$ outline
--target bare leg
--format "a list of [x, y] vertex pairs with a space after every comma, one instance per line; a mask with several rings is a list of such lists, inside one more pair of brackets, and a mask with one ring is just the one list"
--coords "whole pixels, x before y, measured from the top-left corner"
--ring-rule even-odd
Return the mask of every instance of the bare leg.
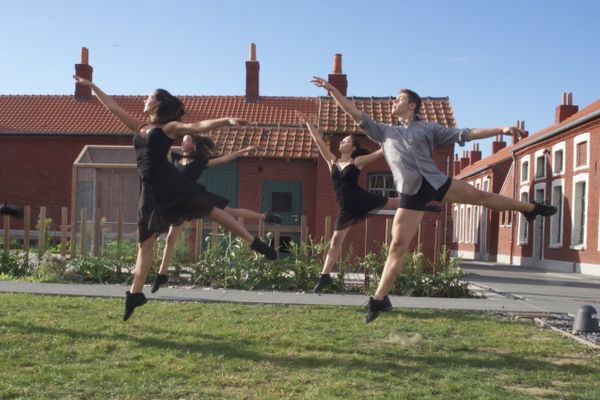
[[225, 207], [224, 211], [236, 218], [242, 217], [243, 218], [252, 219], [265, 220], [265, 214], [246, 209], [235, 208]]
[[140, 243], [138, 243], [138, 251], [134, 276], [130, 291], [132, 294], [142, 292], [144, 284], [152, 265], [154, 243], [156, 239], [156, 235], [152, 235], [151, 237]]
[[329, 274], [333, 268], [339, 257], [342, 245], [350, 227], [348, 227], [343, 229], [334, 231], [332, 238], [331, 243], [326, 256], [324, 266], [321, 274]]
[[522, 202], [509, 197], [502, 196], [497, 194], [479, 190], [467, 183], [453, 178], [451, 185], [442, 201], [444, 203], [454, 203], [465, 204], [482, 205], [495, 211], [512, 210], [523, 212], [531, 212], [534, 208], [534, 204], [526, 202]]
[[412, 210], [400, 208], [396, 212], [393, 222], [392, 229], [392, 238], [381, 279], [378, 287], [373, 298], [377, 300], [382, 300], [389, 292], [393, 286], [397, 275], [401, 272], [403, 265], [403, 261], [409, 246], [417, 231], [424, 214], [423, 211]]
[[237, 221], [233, 216], [223, 210], [215, 207], [209, 215], [210, 217], [226, 229], [237, 235], [241, 237], [249, 243], [253, 242], [254, 238], [247, 230], [244, 226]]
[[168, 267], [174, 251], [176, 243], [181, 234], [184, 225], [183, 224], [176, 226], [171, 225], [168, 233], [166, 238], [166, 242], [161, 263], [158, 273], [162, 275], [166, 275], [168, 271]]

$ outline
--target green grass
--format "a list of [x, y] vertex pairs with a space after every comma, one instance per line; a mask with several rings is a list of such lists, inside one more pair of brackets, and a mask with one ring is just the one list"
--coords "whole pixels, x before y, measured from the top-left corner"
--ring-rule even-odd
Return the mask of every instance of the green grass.
[[426, 310], [394, 310], [367, 326], [362, 322], [363, 309], [359, 307], [291, 306], [151, 302], [137, 310], [128, 322], [121, 322], [122, 300], [75, 298], [11, 294], [0, 294], [0, 399], [279, 399], [283, 398], [318, 399], [532, 399], [537, 398], [596, 399], [600, 398], [600, 355], [553, 333], [536, 328], [532, 323], [501, 320], [485, 314]]

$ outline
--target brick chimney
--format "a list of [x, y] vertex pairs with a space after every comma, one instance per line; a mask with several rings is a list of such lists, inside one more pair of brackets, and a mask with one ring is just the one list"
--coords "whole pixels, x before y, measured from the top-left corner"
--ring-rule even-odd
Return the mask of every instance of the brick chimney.
[[475, 143], [474, 143], [469, 155], [470, 161], [470, 165], [474, 164], [482, 159], [482, 153], [479, 149], [479, 144]]
[[348, 83], [346, 74], [342, 74], [342, 54], [338, 53], [334, 55], [333, 69], [332, 73], [328, 75], [328, 82], [339, 90], [342, 95], [346, 96]]
[[[525, 137], [529, 136], [528, 135], [527, 131], [525, 131], [525, 121], [521, 121], [517, 120], [515, 126], [524, 131], [526, 132], [526, 133]], [[523, 138], [519, 137], [514, 137], [513, 135], [512, 141], [512, 145], [514, 145], [518, 143]]]
[[259, 99], [259, 71], [260, 67], [259, 63], [256, 59], [256, 45], [253, 43], [251, 43], [250, 48], [250, 59], [246, 63], [246, 101], [251, 102], [257, 102]]
[[463, 152], [462, 156], [460, 160], [460, 164], [461, 170], [463, 170], [467, 167], [469, 166], [469, 159], [465, 150], [463, 150]]
[[567, 93], [563, 91], [562, 96], [562, 100], [561, 104], [556, 108], [555, 115], [555, 122], [560, 123], [574, 114], [578, 112], [578, 106], [573, 105], [572, 92]]
[[495, 141], [492, 142], [492, 154], [495, 154], [502, 149], [506, 147], [506, 143], [503, 139], [503, 135], [501, 134], [496, 136]]
[[455, 157], [453, 163], [453, 176], [456, 176], [460, 174], [461, 170], [461, 163], [459, 159], [458, 154], [455, 154]]
[[[86, 79], [92, 81], [93, 68], [89, 64], [89, 50], [85, 47], [81, 47], [81, 64], [75, 64], [75, 74], [78, 76]], [[91, 98], [92, 94], [91, 88], [78, 83], [76, 83], [75, 90], [75, 98], [84, 100]]]

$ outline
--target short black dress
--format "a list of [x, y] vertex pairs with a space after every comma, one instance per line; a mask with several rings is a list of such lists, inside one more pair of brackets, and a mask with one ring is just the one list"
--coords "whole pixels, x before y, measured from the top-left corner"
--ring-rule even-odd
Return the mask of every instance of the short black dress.
[[172, 153], [171, 156], [172, 161], [176, 168], [188, 179], [196, 184], [212, 205], [220, 209], [226, 208], [229, 203], [229, 199], [223, 197], [215, 193], [208, 191], [206, 187], [201, 182], [200, 178], [206, 168], [207, 168], [208, 160], [195, 157], [187, 164], [182, 164], [182, 155], [178, 153]]
[[348, 227], [366, 218], [369, 212], [383, 207], [387, 202], [389, 198], [368, 192], [358, 185], [358, 179], [361, 171], [356, 166], [353, 159], [352, 163], [340, 170], [336, 162], [333, 163], [331, 170], [331, 177], [338, 204], [340, 210], [336, 220], [335, 229], [340, 230]]
[[183, 176], [172, 163], [168, 161], [167, 155], [173, 140], [166, 135], [161, 127], [154, 127], [146, 134], [136, 133], [133, 139], [133, 144], [136, 152], [137, 166], [140, 182], [140, 194], [138, 218], [138, 239], [141, 243], [156, 234], [168, 231], [170, 225], [178, 225], [188, 219], [201, 218], [207, 216], [212, 211], [213, 206], [207, 199], [204, 193], [195, 185]]

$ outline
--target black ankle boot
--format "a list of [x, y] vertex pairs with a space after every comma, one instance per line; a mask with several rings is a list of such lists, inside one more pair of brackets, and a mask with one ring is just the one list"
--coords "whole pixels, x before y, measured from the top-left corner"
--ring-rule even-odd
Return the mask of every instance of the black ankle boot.
[[162, 285], [166, 284], [168, 281], [168, 276], [166, 275], [161, 274], [157, 274], [154, 284], [151, 290], [151, 293], [154, 293], [158, 291]]
[[278, 259], [277, 258], [277, 254], [273, 248], [272, 248], [266, 243], [262, 241], [257, 237], [255, 237], [250, 247], [253, 250], [264, 255], [267, 259], [272, 260]]
[[124, 312], [123, 321], [127, 321], [132, 314], [135, 308], [144, 305], [147, 301], [145, 296], [143, 292], [135, 293], [131, 293], [127, 290], [125, 300], [125, 308]]
[[535, 218], [539, 215], [545, 216], [549, 216], [553, 215], [557, 212], [557, 208], [554, 206], [545, 205], [545, 204], [537, 202], [533, 202], [535, 208], [530, 212], [522, 212], [523, 216], [525, 217], [527, 221], [531, 222], [535, 220]]
[[317, 293], [321, 291], [324, 288], [332, 283], [333, 283], [333, 279], [331, 277], [329, 273], [325, 274], [321, 274], [319, 280], [313, 289], [313, 293]]
[[374, 299], [374, 298], [370, 296], [365, 317], [365, 322], [369, 323], [375, 320], [379, 316], [380, 312], [390, 311], [392, 308], [391, 302], [389, 301], [389, 297], [381, 300]]

